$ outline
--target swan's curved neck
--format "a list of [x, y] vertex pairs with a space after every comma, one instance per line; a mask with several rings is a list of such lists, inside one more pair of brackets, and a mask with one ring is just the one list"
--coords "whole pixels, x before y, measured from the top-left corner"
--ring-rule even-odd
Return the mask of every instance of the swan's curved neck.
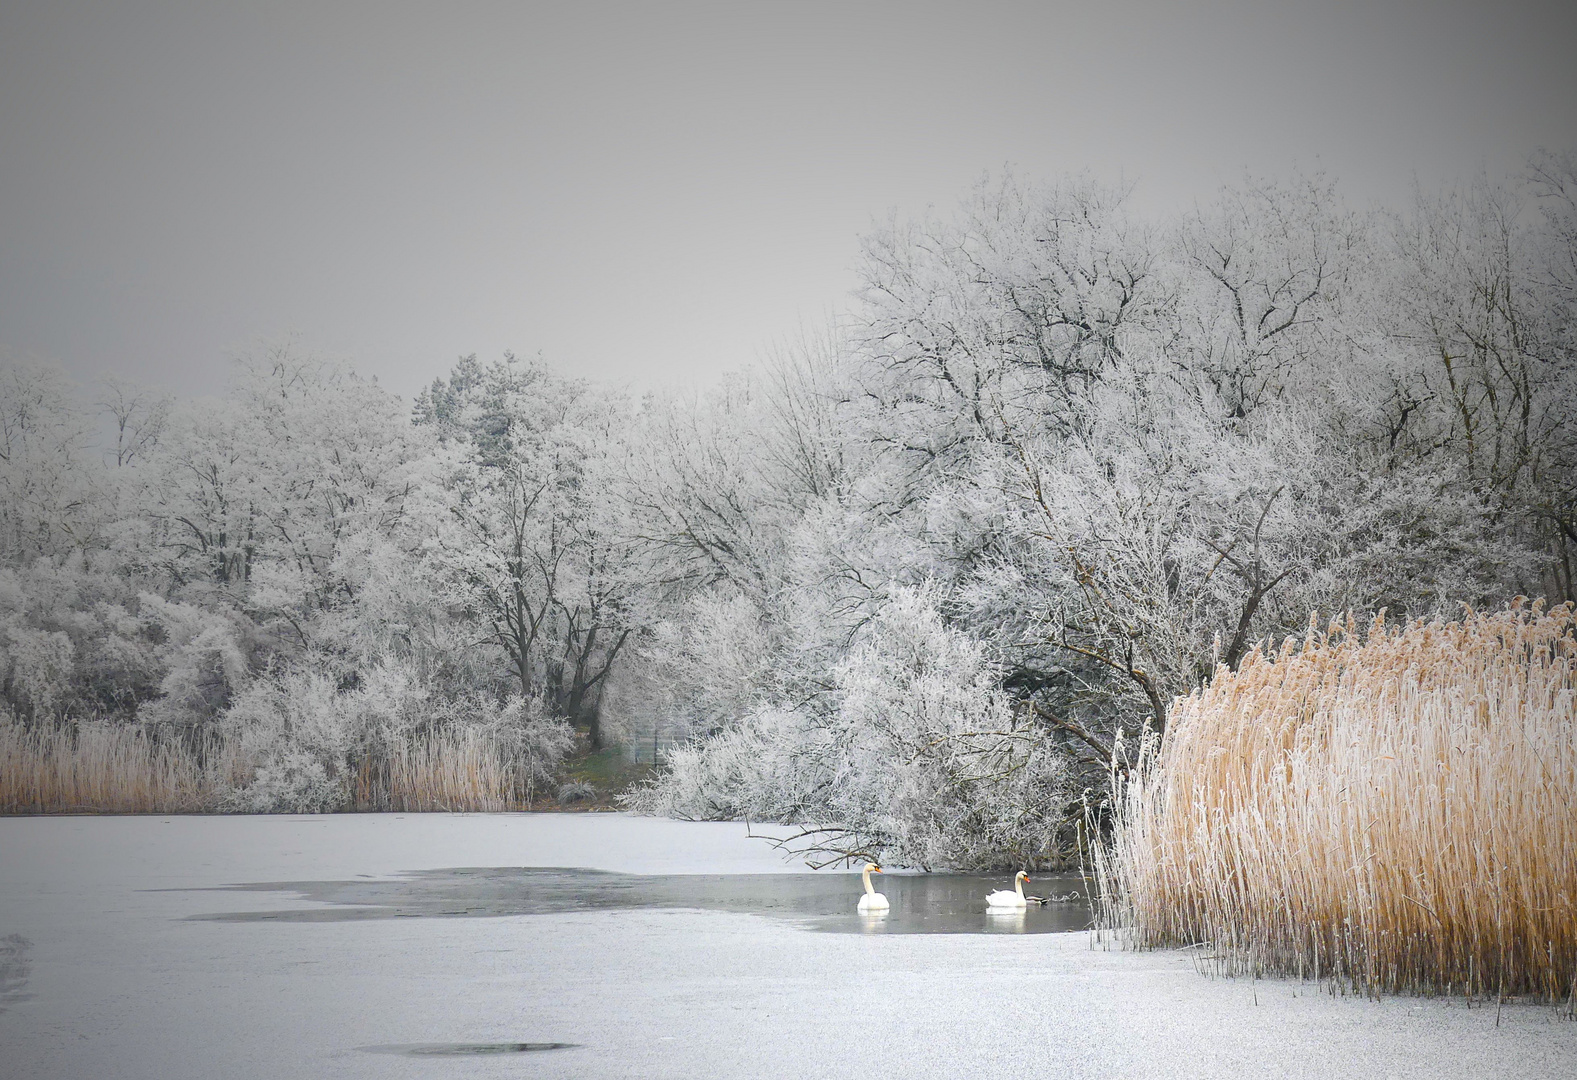
[[1015, 888], [1018, 896], [1022, 899], [1024, 897], [1023, 888], [1024, 876], [1021, 871], [1015, 878]]
[[868, 865], [862, 872], [865, 893], [869, 895], [874, 895], [875, 891], [871, 881], [871, 871]]

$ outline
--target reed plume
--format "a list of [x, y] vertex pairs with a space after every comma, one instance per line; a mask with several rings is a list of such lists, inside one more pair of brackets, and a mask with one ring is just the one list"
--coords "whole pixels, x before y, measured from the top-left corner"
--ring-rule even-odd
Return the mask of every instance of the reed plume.
[[1519, 604], [1505, 611], [1389, 628], [1379, 616], [1363, 635], [1350, 620], [1320, 633], [1313, 619], [1302, 642], [1253, 651], [1235, 672], [1220, 668], [1209, 685], [1174, 704], [1164, 738], [1147, 740], [1126, 780], [1114, 778], [1114, 831], [1095, 851], [1105, 927], [1124, 927], [1140, 945], [1207, 945], [1223, 971], [1318, 978], [1355, 991], [1534, 996], [1571, 1003], [1577, 969], [1577, 617], [1571, 604], [1549, 611]]

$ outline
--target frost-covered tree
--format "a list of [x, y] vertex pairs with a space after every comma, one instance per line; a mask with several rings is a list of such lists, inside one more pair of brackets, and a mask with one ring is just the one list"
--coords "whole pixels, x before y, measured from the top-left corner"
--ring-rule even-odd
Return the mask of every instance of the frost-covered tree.
[[88, 413], [75, 400], [74, 389], [58, 369], [46, 365], [7, 358], [0, 361], [0, 557], [13, 566], [39, 558], [58, 558], [96, 545], [103, 522], [103, 502], [91, 460], [91, 423]]
[[[977, 188], [954, 218], [896, 221], [866, 240], [860, 304], [847, 320], [826, 389], [838, 477], [777, 518], [770, 508], [786, 503], [781, 479], [726, 450], [702, 482], [651, 486], [675, 543], [714, 565], [766, 565], [762, 587], [720, 589], [718, 573], [660, 624], [651, 650], [702, 724], [657, 791], [691, 813], [780, 813], [817, 774], [805, 765], [858, 740], [853, 732], [806, 716], [834, 716], [845, 666], [870, 628], [907, 589], [921, 588], [944, 625], [980, 645], [1004, 692], [1046, 747], [1103, 768], [1123, 732], [1164, 725], [1169, 703], [1264, 639], [1302, 632], [1311, 610], [1389, 609], [1395, 617], [1501, 602], [1518, 593], [1569, 589], [1570, 486], [1571, 396], [1571, 176], [1569, 160], [1544, 157], [1529, 186], [1545, 217], [1519, 212], [1505, 191], [1423, 202], [1408, 216], [1350, 212], [1326, 178], [1245, 182], [1169, 227], [1136, 221], [1121, 193], [1084, 180], [1039, 187], [1007, 179]], [[830, 794], [817, 803], [819, 824], [865, 821], [854, 808], [837, 818]], [[694, 422], [696, 432], [728, 430], [729, 402]]]
[[605, 681], [642, 619], [642, 602], [648, 583], [620, 496], [621, 479], [627, 471], [629, 408], [621, 398], [579, 380], [561, 378], [540, 363], [509, 356], [486, 367], [467, 357], [446, 380], [437, 380], [416, 402], [417, 425], [432, 429], [447, 449], [450, 521], [441, 533], [435, 555], [453, 585], [453, 594], [483, 628], [481, 638], [498, 650], [520, 697], [545, 696], [555, 711], [586, 727], [593, 745], [602, 745], [601, 702]]
[[[1405, 350], [1425, 387], [1418, 422], [1434, 456], [1446, 459], [1460, 472], [1462, 482], [1490, 503], [1513, 532], [1540, 534], [1531, 541], [1552, 557], [1545, 571], [1555, 599], [1572, 599], [1571, 508], [1573, 504], [1572, 405], [1577, 398], [1577, 353], [1573, 339], [1573, 266], [1577, 253], [1577, 164], [1571, 155], [1542, 154], [1533, 161], [1527, 183], [1519, 188], [1483, 180], [1433, 197], [1420, 195], [1413, 210], [1396, 221], [1399, 276], [1387, 317], [1393, 339]], [[1537, 574], [1525, 583], [1525, 592], [1540, 591]]]
[[0, 367], [0, 707], [24, 725], [109, 717], [195, 746], [219, 736], [247, 762], [228, 797], [235, 808], [343, 806], [415, 747], [474, 737], [508, 758], [509, 781], [533, 793], [567, 749], [566, 717], [598, 743], [636, 729], [677, 744], [641, 806], [700, 817], [743, 815], [811, 824], [825, 849], [942, 866], [1056, 858], [1070, 795], [1109, 765], [1121, 737], [1165, 724], [1170, 703], [1266, 640], [1304, 632], [1311, 610], [1429, 615], [1526, 594], [1572, 599], [1577, 547], [1577, 158], [1541, 153], [1515, 183], [1467, 183], [1392, 213], [1353, 211], [1327, 177], [1247, 178], [1175, 220], [1142, 221], [1122, 190], [1082, 178], [1036, 185], [1008, 175], [977, 186], [954, 213], [895, 218], [863, 240], [854, 306], [828, 330], [706, 390], [659, 389], [637, 400], [524, 360], [462, 361], [407, 406], [349, 369], [283, 346], [244, 356], [221, 399], [182, 403], [112, 380], [85, 397], [49, 368], [13, 363]]
[[238, 362], [234, 389], [221, 401], [193, 403], [181, 411], [161, 447], [154, 503], [144, 512], [152, 531], [147, 540], [161, 569], [176, 585], [225, 589], [255, 609], [277, 611], [281, 633], [307, 645], [306, 619], [354, 596], [355, 584], [345, 553], [371, 537], [387, 537], [400, 531], [422, 453], [419, 434], [406, 423], [404, 406], [396, 398], [344, 368], [280, 348]]
[[174, 411], [153, 449], [142, 439], [135, 453], [118, 452], [116, 476], [127, 475], [141, 495], [113, 542], [125, 568], [143, 582], [147, 610], [169, 654], [164, 698], [145, 709], [144, 719], [200, 725], [213, 722], [254, 676], [306, 663], [353, 685], [361, 669], [380, 660], [363, 646], [379, 636], [377, 612], [361, 604], [361, 590], [391, 555], [406, 565], [405, 578], [418, 588], [421, 575], [410, 572], [420, 552], [421, 531], [410, 518], [406, 503], [423, 480], [428, 457], [421, 433], [412, 429], [399, 399], [342, 367], [281, 346], [238, 361], [231, 391], [218, 401], [186, 403]]
[[636, 799], [642, 808], [689, 818], [749, 818], [808, 826], [791, 844], [831, 859], [873, 858], [927, 867], [1042, 864], [1064, 858], [1065, 810], [1077, 797], [1065, 758], [1044, 742], [1035, 726], [1001, 689], [1001, 675], [978, 642], [943, 623], [929, 590], [900, 590], [857, 635], [826, 692], [802, 703], [763, 703], [712, 739], [679, 748], [671, 758], [669, 775]]

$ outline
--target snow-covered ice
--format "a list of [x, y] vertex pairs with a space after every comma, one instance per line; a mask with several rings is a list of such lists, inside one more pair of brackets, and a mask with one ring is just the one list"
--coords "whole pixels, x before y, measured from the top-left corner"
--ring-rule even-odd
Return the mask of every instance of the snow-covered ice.
[[[0, 819], [0, 943], [16, 934], [27, 943], [0, 977], [0, 1076], [41, 1080], [321, 1077], [927, 1077], [1567, 1077], [1577, 1074], [1577, 1025], [1545, 1006], [1507, 1005], [1496, 1028], [1495, 1010], [1442, 1000], [1332, 998], [1297, 982], [1208, 979], [1180, 952], [1131, 953], [1093, 948], [1087, 935], [852, 935], [811, 933], [789, 920], [723, 911], [620, 909], [493, 917], [239, 922], [188, 919], [189, 915], [323, 906], [288, 893], [208, 890], [253, 882], [354, 880], [457, 867], [576, 866], [638, 874], [801, 872], [739, 826], [585, 814]], [[370, 1046], [557, 1042], [576, 1046], [537, 1053], [439, 1057], [368, 1052]]]

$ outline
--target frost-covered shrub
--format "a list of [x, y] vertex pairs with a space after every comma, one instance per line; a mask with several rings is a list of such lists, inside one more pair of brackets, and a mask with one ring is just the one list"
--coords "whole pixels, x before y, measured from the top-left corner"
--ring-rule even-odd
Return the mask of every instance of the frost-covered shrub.
[[69, 694], [75, 656], [74, 644], [66, 634], [13, 624], [0, 627], [0, 679], [5, 685], [8, 698], [35, 716], [51, 716]]
[[717, 731], [758, 704], [778, 680], [773, 637], [759, 609], [743, 596], [707, 594], [691, 597], [675, 615], [654, 627], [650, 640], [643, 644], [643, 658], [649, 667], [664, 725], [682, 735]]
[[193, 727], [214, 721], [250, 679], [248, 648], [244, 640], [247, 632], [238, 619], [225, 612], [167, 600], [145, 593], [137, 597], [144, 617], [158, 629], [161, 642], [157, 650], [165, 672], [159, 684], [160, 696], [138, 710], [138, 719], [146, 724], [175, 727]]
[[342, 808], [351, 798], [351, 751], [366, 727], [366, 716], [357, 709], [359, 695], [340, 693], [334, 679], [322, 670], [298, 667], [268, 674], [252, 682], [236, 698], [220, 719], [220, 733], [235, 749], [241, 774], [223, 800], [225, 807], [256, 812], [310, 812], [300, 807], [311, 806], [318, 812]]
[[795, 712], [764, 707], [747, 715], [743, 720], [712, 735], [675, 746], [666, 757], [666, 770], [653, 785], [633, 792], [629, 803], [634, 810], [694, 820], [726, 820], [747, 819], [800, 821], [809, 819], [819, 804], [813, 796], [819, 785], [818, 755], [811, 751], [818, 729]]
[[545, 699], [540, 696], [524, 697], [512, 694], [501, 703], [484, 700], [482, 708], [483, 729], [488, 732], [510, 765], [517, 789], [524, 787], [528, 803], [534, 799], [536, 790], [550, 783], [563, 760], [575, 748], [574, 730], [566, 718], [552, 714]]
[[595, 800], [597, 794], [596, 789], [591, 783], [583, 781], [569, 781], [559, 787], [557, 793], [557, 801], [564, 806], [579, 802]]
[[155, 639], [160, 633], [141, 609], [134, 590], [118, 575], [87, 566], [82, 558], [72, 557], [57, 565], [41, 558], [26, 568], [0, 568], [0, 702], [32, 722], [72, 716], [129, 719], [138, 705], [156, 697], [165, 671]]
[[1055, 862], [1072, 786], [1066, 758], [1015, 710], [981, 644], [944, 624], [928, 589], [899, 589], [834, 672], [834, 690], [823, 699], [795, 707], [761, 707], [727, 730], [675, 750], [666, 774], [631, 800], [637, 809], [689, 818], [750, 818], [813, 826], [824, 830], [814, 838], [825, 853], [861, 854], [901, 864], [955, 867]]
[[321, 760], [299, 749], [284, 745], [258, 766], [251, 781], [242, 787], [229, 789], [221, 796], [221, 810], [245, 813], [326, 813], [343, 809], [346, 799], [346, 788], [342, 777], [331, 776]]
[[1007, 860], [1021, 864], [1053, 858], [1065, 806], [1072, 798], [1065, 756], [1047, 746], [1043, 734], [1024, 720], [1000, 686], [1001, 673], [975, 639], [945, 626], [924, 590], [902, 590], [878, 617], [871, 631], [834, 673], [842, 696], [837, 715], [845, 781], [833, 786], [829, 806], [835, 819], [884, 850], [921, 865], [972, 865]]
[[[438, 808], [472, 804], [473, 797], [496, 809], [530, 802], [552, 782], [564, 757], [574, 748], [574, 732], [566, 720], [550, 713], [542, 699], [510, 696], [501, 701], [483, 692], [440, 701], [409, 664], [390, 660], [356, 673], [355, 685], [346, 688], [326, 657], [311, 666], [300, 665], [264, 675], [240, 693], [220, 721], [221, 734], [235, 750], [239, 774], [224, 798], [226, 808], [254, 811], [307, 812], [303, 807], [316, 807], [318, 812], [355, 806], [385, 809], [398, 805]], [[479, 789], [467, 795], [461, 776], [473, 776]]]

